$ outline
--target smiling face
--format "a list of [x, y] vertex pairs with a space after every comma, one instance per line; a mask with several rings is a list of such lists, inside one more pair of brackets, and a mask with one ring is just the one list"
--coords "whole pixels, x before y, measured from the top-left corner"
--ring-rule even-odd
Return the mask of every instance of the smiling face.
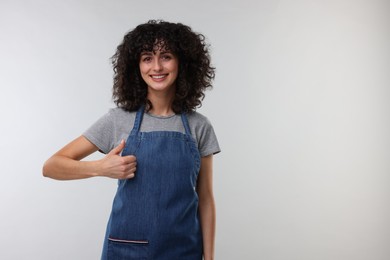
[[140, 72], [143, 79], [148, 87], [148, 92], [154, 91], [163, 92], [168, 92], [174, 90], [175, 86], [175, 82], [178, 74], [178, 58], [171, 52], [160, 48], [160, 49], [153, 51], [146, 51], [141, 53], [139, 64]]

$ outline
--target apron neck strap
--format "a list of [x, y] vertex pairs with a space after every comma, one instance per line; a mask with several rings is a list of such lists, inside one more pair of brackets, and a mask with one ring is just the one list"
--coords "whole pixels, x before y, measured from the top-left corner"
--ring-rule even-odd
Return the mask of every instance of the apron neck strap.
[[185, 129], [186, 135], [189, 135], [187, 136], [191, 137], [191, 132], [188, 121], [187, 116], [188, 115], [184, 112], [182, 113], [181, 114], [181, 118]]
[[131, 132], [131, 135], [135, 135], [139, 132], [143, 116], [145, 107], [143, 106], [145, 105], [141, 105], [141, 106], [138, 110], [136, 114], [136, 118], [135, 119], [133, 128]]

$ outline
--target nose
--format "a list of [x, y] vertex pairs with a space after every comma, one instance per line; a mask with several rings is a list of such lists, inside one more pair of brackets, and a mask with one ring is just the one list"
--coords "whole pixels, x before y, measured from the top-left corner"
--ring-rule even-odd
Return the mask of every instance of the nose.
[[160, 59], [154, 59], [153, 68], [153, 70], [157, 72], [162, 70], [162, 67]]

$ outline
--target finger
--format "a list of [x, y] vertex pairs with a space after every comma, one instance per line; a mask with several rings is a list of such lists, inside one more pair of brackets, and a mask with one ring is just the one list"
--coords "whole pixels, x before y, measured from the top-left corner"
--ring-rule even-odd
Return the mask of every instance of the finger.
[[122, 139], [119, 145], [111, 150], [109, 153], [109, 154], [114, 155], [119, 155], [124, 148], [125, 146], [125, 141]]
[[136, 162], [136, 157], [132, 155], [127, 155], [129, 156], [124, 156], [122, 157], [125, 163], [131, 163]]
[[122, 180], [128, 179], [131, 179], [135, 177], [135, 173], [128, 173], [130, 174], [123, 175], [120, 177], [118, 178]]
[[123, 174], [126, 174], [135, 172], [136, 166], [136, 164], [134, 163], [130, 164], [128, 164], [124, 166], [123, 167]]
[[136, 165], [137, 165], [135, 161], [134, 163], [132, 163], [128, 164], [128, 170], [131, 171], [135, 171]]

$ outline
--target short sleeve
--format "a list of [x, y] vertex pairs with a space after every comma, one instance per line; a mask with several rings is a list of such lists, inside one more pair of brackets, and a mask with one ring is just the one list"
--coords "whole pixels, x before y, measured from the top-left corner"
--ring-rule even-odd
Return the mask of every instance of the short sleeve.
[[204, 126], [204, 130], [200, 136], [199, 141], [199, 149], [201, 157], [204, 157], [212, 154], [216, 154], [220, 152], [220, 147], [213, 127], [210, 122], [207, 120], [205, 121], [207, 122]]
[[197, 112], [192, 112], [188, 117], [190, 125], [191, 130], [197, 142], [198, 147], [201, 157], [204, 157], [212, 154], [216, 154], [221, 151], [216, 134], [212, 125], [208, 118]]
[[110, 109], [107, 113], [100, 118], [83, 133], [83, 136], [87, 138], [91, 142], [98, 147], [100, 151], [106, 154], [113, 148], [113, 140], [115, 140], [114, 136], [115, 132], [115, 125], [113, 121], [113, 109]]

